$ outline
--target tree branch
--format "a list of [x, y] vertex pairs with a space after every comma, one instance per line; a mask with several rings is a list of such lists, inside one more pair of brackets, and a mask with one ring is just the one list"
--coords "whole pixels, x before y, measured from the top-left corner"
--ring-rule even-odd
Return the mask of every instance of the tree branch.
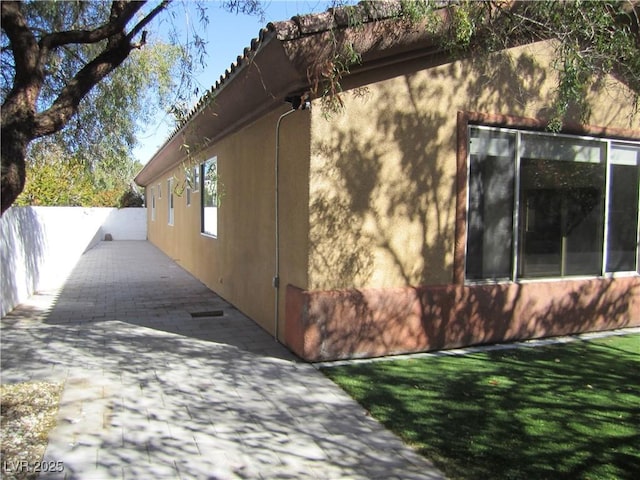
[[117, 12], [112, 11], [109, 22], [93, 30], [73, 30], [61, 32], [54, 32], [44, 36], [40, 41], [40, 46], [49, 49], [54, 49], [63, 45], [74, 43], [86, 44], [91, 43], [96, 43], [106, 39], [123, 31], [130, 19], [143, 7], [145, 2], [131, 2], [127, 3], [119, 2], [114, 2], [114, 8], [118, 5]]
[[[129, 41], [132, 41], [135, 36], [141, 31], [162, 11], [170, 4], [172, 0], [164, 0], [159, 4], [136, 25], [127, 36]], [[141, 42], [143, 44], [145, 43]]]
[[67, 83], [49, 109], [37, 114], [35, 118], [34, 137], [45, 136], [59, 131], [77, 111], [79, 103], [94, 86], [115, 69], [127, 58], [133, 47], [124, 39], [115, 46], [104, 51], [79, 71], [74, 78]]
[[[35, 136], [38, 137], [50, 134], [60, 130], [77, 111], [79, 103], [95, 85], [125, 61], [132, 49], [141, 47], [147, 39], [144, 31], [140, 44], [132, 44], [131, 39], [169, 5], [170, 0], [164, 0], [147, 14], [126, 36], [122, 30], [116, 32], [110, 37], [106, 49], [90, 62], [86, 64], [62, 90], [49, 109], [42, 112], [35, 117]], [[113, 2], [112, 6], [111, 19], [115, 18], [123, 12], [129, 12], [129, 4], [124, 2]], [[141, 5], [137, 5], [137, 12]]]
[[28, 83], [32, 79], [38, 63], [38, 45], [34, 36], [26, 24], [26, 22], [21, 10], [19, 2], [7, 1], [1, 1], [0, 6], [2, 28], [8, 37], [13, 54], [15, 66], [15, 79], [14, 86]]

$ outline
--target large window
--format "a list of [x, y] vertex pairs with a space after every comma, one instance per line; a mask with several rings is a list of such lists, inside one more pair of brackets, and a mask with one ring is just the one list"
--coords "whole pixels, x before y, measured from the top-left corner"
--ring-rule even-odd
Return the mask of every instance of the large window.
[[217, 237], [218, 233], [218, 182], [217, 157], [213, 157], [201, 165], [200, 177], [201, 187], [201, 233]]
[[638, 272], [638, 217], [640, 165], [640, 144], [610, 140], [469, 126], [469, 135], [467, 245], [465, 270], [467, 280], [504, 280], [592, 275], [619, 272]]

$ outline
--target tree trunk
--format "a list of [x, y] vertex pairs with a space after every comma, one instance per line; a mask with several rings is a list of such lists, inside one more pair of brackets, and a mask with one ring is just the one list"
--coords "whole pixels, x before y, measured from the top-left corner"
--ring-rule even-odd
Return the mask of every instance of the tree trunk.
[[[146, 2], [112, 1], [111, 10], [108, 22], [91, 30], [78, 30], [48, 33], [38, 40], [26, 21], [21, 8], [21, 2], [2, 1], [0, 7], [3, 34], [7, 35], [13, 55], [15, 69], [12, 89], [1, 108], [1, 215], [10, 207], [24, 188], [26, 179], [25, 165], [28, 145], [33, 139], [60, 131], [77, 112], [79, 104], [93, 87], [124, 62], [134, 48], [142, 48], [146, 39], [146, 32], [142, 29], [167, 7], [169, 0], [164, 0], [148, 13], [140, 18], [127, 34], [127, 25], [143, 7]], [[93, 60], [83, 65], [73, 78], [65, 79], [63, 88], [47, 110], [38, 112], [37, 107], [51, 52], [68, 45], [92, 43], [97, 44], [106, 40], [105, 48]], [[141, 33], [141, 41], [132, 44], [134, 37]]]
[[1, 111], [1, 126], [0, 130], [1, 140], [0, 150], [1, 156], [1, 216], [8, 209], [24, 189], [26, 178], [26, 157], [28, 145], [34, 137], [32, 133], [34, 124], [35, 100], [37, 96], [37, 87], [28, 86], [21, 88], [14, 88], [3, 103]]
[[16, 129], [12, 128], [2, 128], [1, 135], [2, 140], [0, 149], [1, 153], [1, 210], [0, 215], [4, 213], [14, 202], [24, 188], [26, 179], [26, 153], [29, 140], [28, 136]]

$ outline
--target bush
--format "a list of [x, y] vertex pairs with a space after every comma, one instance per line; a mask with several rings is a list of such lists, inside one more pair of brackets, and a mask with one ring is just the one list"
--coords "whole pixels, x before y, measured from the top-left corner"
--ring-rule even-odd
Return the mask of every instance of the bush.
[[141, 193], [137, 191], [131, 186], [127, 191], [123, 193], [119, 200], [119, 208], [138, 207], [142, 207], [144, 204], [144, 199]]

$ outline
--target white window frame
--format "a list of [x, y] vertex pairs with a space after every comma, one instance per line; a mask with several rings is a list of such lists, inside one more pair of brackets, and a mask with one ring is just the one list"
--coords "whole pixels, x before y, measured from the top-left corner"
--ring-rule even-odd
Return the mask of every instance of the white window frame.
[[[200, 172], [199, 178], [201, 195], [200, 193], [201, 225], [200, 231], [202, 235], [213, 238], [218, 238], [219, 233], [218, 228], [219, 199], [218, 192], [218, 161], [217, 156], [213, 156], [204, 162], [199, 166]], [[215, 166], [215, 178], [211, 180], [207, 180], [207, 166], [213, 163]], [[214, 203], [208, 206], [204, 203], [210, 200]], [[213, 184], [209, 183], [213, 180]]]
[[196, 165], [195, 167], [192, 167], [185, 171], [186, 179], [186, 205], [189, 207], [192, 203], [192, 193], [198, 193], [200, 185], [200, 165]]
[[167, 197], [168, 199], [167, 203], [168, 209], [168, 225], [172, 226], [174, 225], [175, 217], [174, 193], [173, 190], [173, 178], [167, 179], [167, 189], [168, 193]]
[[[519, 201], [521, 180], [520, 161], [522, 153], [521, 139], [522, 135], [535, 135], [558, 138], [565, 138], [575, 141], [601, 142], [604, 150], [604, 169], [605, 173], [603, 223], [602, 260], [599, 274], [581, 276], [586, 278], [601, 277], [634, 276], [640, 275], [640, 194], [638, 201], [637, 245], [635, 270], [613, 271], [608, 271], [609, 210], [611, 181], [611, 165], [616, 164], [612, 159], [611, 151], [613, 146], [640, 148], [640, 142], [607, 138], [530, 131], [519, 129], [493, 127], [478, 125], [467, 125], [467, 181], [465, 257], [464, 270], [466, 284], [544, 281], [556, 279], [565, 279], [580, 278], [580, 275], [575, 275], [539, 277], [518, 277], [519, 247], [519, 230], [521, 221]], [[511, 134], [516, 134], [513, 197], [513, 216], [511, 256], [512, 266], [510, 278], [483, 279], [467, 278], [467, 264], [468, 252], [471, 190], [470, 185], [471, 153], [470, 142], [472, 129]]]
[[156, 220], [156, 199], [155, 188], [154, 186], [150, 186], [151, 202], [151, 220], [154, 221]]
[[193, 174], [192, 191], [195, 193], [200, 191], [200, 173], [201, 165], [199, 164], [193, 168], [192, 173]]

